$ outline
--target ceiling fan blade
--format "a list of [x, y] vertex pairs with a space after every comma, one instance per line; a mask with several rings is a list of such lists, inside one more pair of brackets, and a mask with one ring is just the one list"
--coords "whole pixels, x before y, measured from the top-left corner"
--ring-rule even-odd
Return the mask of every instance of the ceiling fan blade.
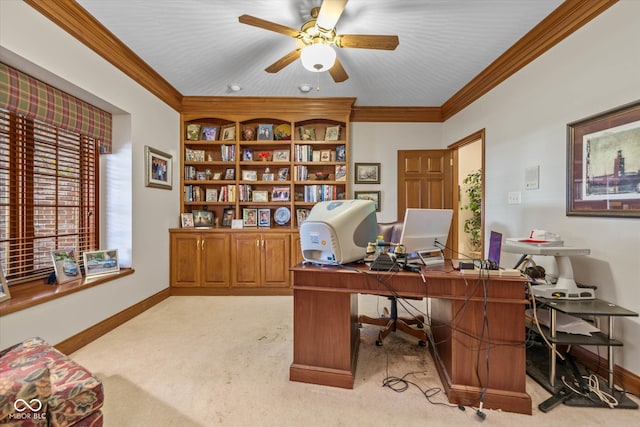
[[337, 57], [333, 66], [329, 71], [333, 79], [336, 83], [339, 83], [347, 80], [348, 76], [338, 58]]
[[301, 53], [302, 49], [297, 49], [292, 51], [278, 60], [264, 70], [270, 73], [276, 73], [278, 72], [299, 58]]
[[318, 16], [316, 20], [316, 25], [321, 31], [330, 32], [332, 31], [344, 10], [345, 7], [348, 0], [323, 0]]
[[344, 34], [337, 37], [336, 44], [338, 47], [345, 48], [357, 48], [372, 49], [393, 50], [399, 45], [399, 39], [397, 35], [350, 35]]
[[296, 38], [300, 35], [300, 31], [292, 28], [265, 20], [245, 14], [238, 17], [239, 22], [245, 24], [254, 26], [289, 36]]

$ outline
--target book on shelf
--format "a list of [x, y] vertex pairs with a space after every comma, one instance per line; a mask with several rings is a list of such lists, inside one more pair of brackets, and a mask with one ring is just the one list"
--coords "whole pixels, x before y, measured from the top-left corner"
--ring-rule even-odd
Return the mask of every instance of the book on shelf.
[[187, 180], [195, 180], [197, 171], [195, 167], [193, 166], [185, 166], [184, 171], [184, 179]]
[[313, 185], [304, 185], [304, 202], [317, 202], [331, 200], [336, 200], [338, 197], [337, 188], [335, 185], [327, 184], [317, 184]]
[[294, 180], [299, 181], [304, 181], [308, 180], [308, 169], [306, 165], [296, 165], [294, 170], [295, 172]]
[[222, 161], [229, 162], [235, 161], [235, 145], [227, 145], [223, 144], [222, 146], [221, 144], [221, 157]]
[[344, 145], [337, 145], [335, 151], [335, 161], [340, 162], [345, 162], [346, 160], [346, 146]]
[[252, 201], [252, 186], [248, 184], [241, 184], [238, 189], [239, 193], [238, 197], [240, 202], [247, 202]]
[[295, 145], [294, 159], [295, 161], [308, 162], [312, 160], [313, 146], [306, 144], [301, 145]]
[[316, 150], [312, 152], [312, 159], [311, 157], [312, 162], [320, 162], [321, 160], [321, 152], [317, 150]]

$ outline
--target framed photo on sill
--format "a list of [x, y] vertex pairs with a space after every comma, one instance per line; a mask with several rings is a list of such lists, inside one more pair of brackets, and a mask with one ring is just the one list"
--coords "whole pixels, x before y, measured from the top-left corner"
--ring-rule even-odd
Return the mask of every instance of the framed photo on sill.
[[381, 191], [354, 191], [354, 199], [365, 200], [369, 200], [374, 201], [375, 205], [376, 213], [381, 211], [380, 203], [381, 195]]
[[355, 184], [380, 184], [380, 163], [355, 163]]
[[0, 264], [0, 302], [7, 300], [11, 298], [9, 287], [2, 269], [2, 267]]
[[145, 186], [148, 187], [158, 188], [172, 190], [172, 156], [169, 154], [153, 148], [149, 146], [145, 146]]
[[567, 201], [566, 212], [567, 216], [640, 217], [640, 101], [636, 101], [572, 123], [567, 124]]
[[75, 248], [67, 248], [52, 251], [51, 252], [57, 283], [60, 284], [79, 279], [83, 278], [82, 277], [75, 253]]
[[87, 277], [118, 272], [119, 270], [118, 253], [117, 249], [111, 249], [109, 250], [87, 251], [83, 252], [83, 257], [85, 269], [85, 273]]

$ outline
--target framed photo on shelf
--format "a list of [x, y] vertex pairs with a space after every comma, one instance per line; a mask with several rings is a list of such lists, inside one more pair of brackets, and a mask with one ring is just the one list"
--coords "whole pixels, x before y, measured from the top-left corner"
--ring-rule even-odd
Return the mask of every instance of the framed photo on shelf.
[[347, 166], [345, 165], [336, 165], [335, 168], [335, 180], [338, 181], [346, 181], [346, 172]]
[[234, 180], [235, 178], [235, 168], [227, 168], [225, 172], [225, 176], [224, 179], [227, 180]]
[[331, 150], [321, 150], [320, 153], [320, 161], [323, 162], [327, 162], [331, 161]]
[[266, 208], [260, 208], [262, 209], [258, 209], [258, 226], [261, 227], [270, 227], [270, 221], [271, 213], [270, 209]]
[[338, 125], [336, 126], [331, 126], [326, 128], [325, 140], [330, 141], [334, 141], [339, 140], [340, 130], [340, 126]]
[[301, 126], [299, 129], [300, 136], [300, 140], [305, 141], [315, 141], [316, 137], [315, 128], [311, 127], [305, 127]]
[[212, 176], [212, 180], [221, 180], [222, 176], [221, 172], [214, 172]]
[[274, 139], [273, 130], [273, 124], [259, 124], [258, 127], [257, 136], [257, 140], [272, 140]]
[[340, 145], [336, 146], [336, 161], [339, 162], [345, 162], [346, 160], [346, 146], [344, 145]]
[[257, 225], [257, 209], [253, 208], [243, 208], [243, 226], [246, 227], [256, 227]]
[[277, 180], [280, 181], [285, 181], [289, 178], [288, 177], [289, 168], [280, 168], [278, 172]]
[[214, 215], [213, 211], [203, 210], [193, 210], [194, 223], [194, 227], [199, 228], [206, 228], [213, 227], [214, 223]]
[[120, 270], [119, 265], [117, 249], [112, 249], [108, 250], [88, 251], [83, 252], [83, 257], [86, 277], [87, 277], [118, 272]]
[[222, 226], [227, 227], [231, 227], [232, 223], [232, 222], [235, 218], [235, 209], [233, 208], [225, 208], [223, 211], [223, 215]]
[[193, 228], [194, 226], [194, 220], [193, 213], [189, 212], [187, 213], [181, 213], [181, 227], [184, 228]]
[[149, 146], [145, 146], [145, 186], [148, 187], [166, 189], [172, 190], [172, 156], [169, 154], [153, 148]]
[[355, 184], [380, 184], [380, 163], [355, 163]]
[[355, 199], [364, 200], [372, 200], [375, 204], [376, 212], [380, 212], [380, 205], [381, 191], [355, 191], [354, 193]]
[[252, 192], [252, 201], [255, 202], [268, 202], [268, 191], [265, 191], [257, 190]]
[[186, 139], [189, 140], [198, 140], [201, 136], [201, 125], [197, 124], [188, 124], [186, 128]]
[[253, 150], [251, 149], [246, 148], [244, 149], [243, 150], [243, 158], [242, 156], [243, 161], [253, 161]]
[[235, 140], [235, 125], [230, 125], [222, 128], [222, 132], [221, 139], [225, 141]]
[[245, 126], [242, 131], [242, 136], [244, 141], [250, 141], [255, 140], [255, 128], [251, 126]]
[[0, 302], [7, 300], [11, 298], [9, 287], [2, 269], [2, 267], [0, 264]]
[[640, 217], [640, 100], [572, 123], [567, 124], [567, 198], [566, 215], [574, 216]]
[[272, 198], [271, 196], [272, 201], [289, 201], [290, 197], [290, 187], [286, 186], [275, 186], [277, 187], [273, 187], [272, 194]]
[[257, 181], [257, 171], [253, 170], [242, 170], [242, 180], [251, 181]]
[[290, 151], [288, 150], [274, 150], [273, 153], [273, 161], [276, 162], [288, 162], [290, 157]]
[[218, 190], [215, 188], [206, 188], [205, 191], [205, 201], [210, 202], [214, 202], [218, 201]]
[[217, 139], [217, 130], [218, 130], [217, 126], [203, 126], [202, 129], [202, 133], [201, 138], [202, 140], [213, 141]]
[[301, 208], [296, 210], [297, 224], [299, 228], [302, 224], [307, 218], [310, 211], [309, 209], [308, 209]]
[[262, 180], [265, 181], [274, 181], [274, 174], [272, 173], [265, 173], [263, 174], [262, 175]]
[[51, 251], [57, 283], [59, 284], [75, 280], [83, 278], [82, 277], [79, 266], [75, 254], [75, 248], [67, 248]]

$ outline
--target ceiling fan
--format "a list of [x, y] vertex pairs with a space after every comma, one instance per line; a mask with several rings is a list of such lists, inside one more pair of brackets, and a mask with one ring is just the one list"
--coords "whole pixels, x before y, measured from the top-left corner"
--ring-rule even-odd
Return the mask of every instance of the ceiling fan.
[[311, 18], [302, 25], [300, 30], [295, 29], [245, 14], [239, 17], [239, 22], [290, 36], [298, 40], [299, 47], [281, 58], [264, 70], [270, 73], [276, 73], [299, 58], [308, 70], [316, 72], [328, 71], [335, 82], [342, 82], [348, 79], [348, 75], [337, 57], [333, 47], [393, 50], [399, 45], [399, 39], [397, 35], [359, 35], [337, 34], [335, 26], [346, 6], [347, 0], [324, 0], [320, 7], [316, 7], [311, 10]]

